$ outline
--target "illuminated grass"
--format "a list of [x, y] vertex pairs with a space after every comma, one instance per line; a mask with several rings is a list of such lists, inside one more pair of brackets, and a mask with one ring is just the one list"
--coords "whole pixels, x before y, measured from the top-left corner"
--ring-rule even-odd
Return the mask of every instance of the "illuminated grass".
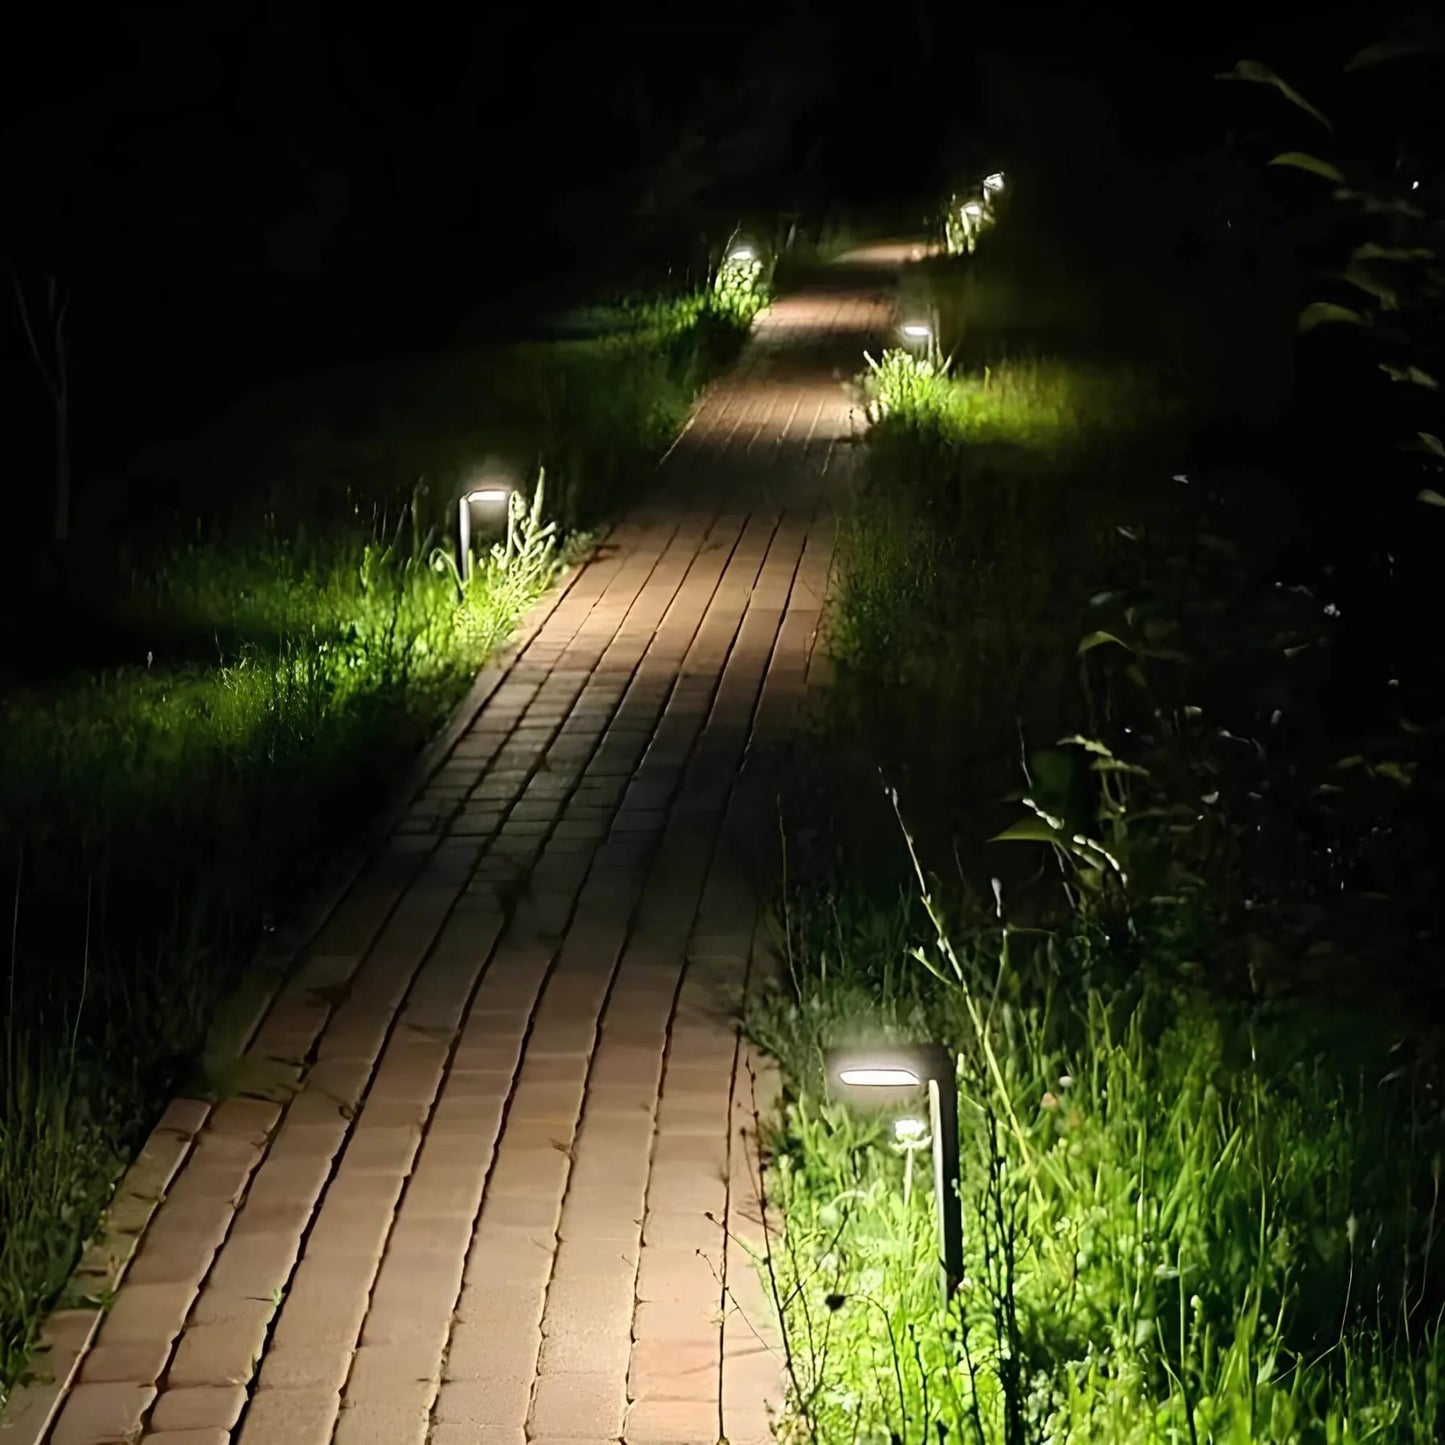
[[[840, 530], [830, 643], [838, 668], [790, 824], [786, 983], [752, 1006], [752, 1035], [781, 1062], [788, 1102], [774, 1140], [773, 1201], [784, 1224], [764, 1264], [788, 1343], [791, 1401], [779, 1437], [793, 1445], [1044, 1445], [1310, 1445], [1434, 1441], [1445, 1431], [1439, 1202], [1445, 1144], [1433, 1032], [1434, 960], [1417, 949], [1410, 921], [1430, 906], [1433, 804], [1420, 797], [1430, 758], [1399, 724], [1386, 687], [1362, 678], [1348, 721], [1321, 715], [1321, 673], [1344, 664], [1309, 589], [1279, 586], [1268, 477], [1232, 492], [1179, 461], [1203, 422], [1228, 418], [1259, 357], [1242, 355], [1230, 389], [1209, 384], [1209, 349], [1239, 353], [1246, 335], [1223, 310], [1207, 336], [1173, 322], [1208, 305], [1153, 279], [1161, 305], [1131, 307], [1063, 266], [1020, 266], [982, 242], [958, 308], [931, 297], [956, 373], [946, 380], [897, 359], [869, 375], [879, 410], [857, 503]], [[959, 1055], [966, 1283], [953, 1313], [940, 1311], [931, 1190], [915, 1181], [908, 1205], [888, 1120], [846, 1110], [824, 1096], [823, 1050], [890, 1040], [942, 1040]], [[894, 844], [895, 809], [908, 823], [910, 850]]]
[[547, 463], [546, 512], [577, 528], [618, 508], [646, 481], [706, 377], [737, 348], [746, 327], [738, 316], [701, 295], [614, 308], [608, 332], [588, 339], [360, 368], [263, 398], [217, 429], [204, 453], [217, 516], [179, 543], [143, 551], [130, 574], [96, 571], [88, 599], [127, 664], [10, 693], [0, 707], [0, 890], [14, 903], [14, 946], [0, 991], [0, 1389], [16, 1380], [37, 1326], [64, 1283], [125, 1162], [178, 1082], [192, 1072], [216, 1006], [269, 928], [366, 826], [404, 768], [569, 555], [542, 527], [504, 563], [486, 558], [463, 589], [450, 558], [456, 516], [447, 504], [469, 467], [492, 450]]
[[[782, 1060], [795, 1092], [775, 1144], [774, 1201], [787, 1225], [771, 1256], [791, 1348], [793, 1435], [822, 1445], [857, 1440], [1140, 1442], [1435, 1441], [1445, 1421], [1439, 1312], [1444, 1294], [1436, 1243], [1441, 1125], [1380, 1040], [1356, 1028], [1353, 1039], [1324, 1021], [1235, 1015], [1183, 984], [1082, 987], [1095, 945], [1082, 936], [1054, 945], [1047, 975], [1037, 975], [1026, 951], [1010, 966], [996, 934], [967, 949], [927, 949], [955, 986], [940, 984], [904, 955], [907, 941], [929, 937], [906, 907], [888, 923], [847, 910], [793, 918], [792, 989], [759, 1006], [753, 1033]], [[966, 1284], [950, 1317], [939, 1310], [932, 1196], [926, 1178], [904, 1207], [902, 1159], [891, 1143], [889, 1117], [862, 1118], [822, 1096], [821, 1049], [898, 1037], [947, 1040], [959, 1051]]]

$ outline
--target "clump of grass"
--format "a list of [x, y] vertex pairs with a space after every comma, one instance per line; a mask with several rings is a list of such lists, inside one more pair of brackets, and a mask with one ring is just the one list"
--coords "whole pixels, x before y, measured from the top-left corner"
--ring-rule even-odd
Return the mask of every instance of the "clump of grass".
[[[753, 1006], [753, 1036], [782, 1061], [790, 1093], [775, 1141], [774, 1200], [785, 1223], [767, 1269], [789, 1344], [791, 1403], [781, 1437], [800, 1442], [977, 1442], [1429, 1441], [1441, 1435], [1444, 1285], [1436, 1236], [1444, 1138], [1437, 1040], [1419, 1021], [1436, 987], [1419, 947], [1439, 886], [1429, 866], [1431, 751], [1417, 720], [1439, 696], [1420, 681], [1412, 716], [1401, 722], [1395, 672], [1360, 662], [1381, 637], [1358, 623], [1348, 664], [1340, 608], [1278, 578], [1272, 483], [1178, 464], [1192, 429], [1231, 392], [1209, 383], [1209, 343], [1152, 353], [1107, 327], [1109, 309], [1074, 281], [1075, 304], [957, 315], [933, 298], [963, 371], [951, 380], [900, 369], [870, 442], [866, 482], [841, 533], [832, 639], [840, 668], [815, 755], [888, 780], [908, 822], [909, 893], [895, 908], [879, 885], [879, 816], [833, 786], [831, 850], [795, 825], [786, 986]], [[886, 1118], [863, 1116], [827, 1098], [821, 1065], [825, 1048], [895, 1039], [944, 1041], [958, 1059], [967, 1280], [948, 1310], [940, 1307], [931, 1191], [912, 1188]], [[1324, 673], [1350, 676], [1348, 717], [1329, 716]], [[984, 285], [1011, 273], [985, 241], [970, 272]], [[1173, 296], [1158, 317], [1197, 311], [1202, 298]]]
[[[1439, 1330], [1442, 1279], [1436, 1241], [1441, 1125], [1419, 1074], [1400, 1069], [1386, 1042], [1357, 1035], [1348, 1055], [1325, 1025], [1221, 1010], [1218, 1000], [1171, 978], [1168, 957], [1131, 984], [1088, 985], [1101, 943], [1081, 932], [1029, 953], [1024, 936], [996, 927], [955, 948], [916, 905], [902, 904], [890, 920], [806, 908], [791, 927], [791, 987], [757, 1007], [751, 1026], [795, 1084], [776, 1142], [775, 1202], [786, 1225], [771, 1257], [792, 1363], [790, 1440], [1132, 1441], [1434, 1440], [1444, 1422], [1436, 1384], [1445, 1353]], [[893, 1037], [947, 1040], [959, 1057], [966, 1283], [949, 1311], [940, 1308], [931, 1189], [904, 1190], [905, 1161], [891, 1146], [890, 1118], [856, 1114], [823, 1095], [822, 1049]], [[894, 951], [879, 955], [879, 932], [892, 933]], [[924, 960], [907, 958], [910, 932]]]
[[[383, 791], [586, 536], [582, 528], [625, 503], [675, 434], [702, 383], [739, 348], [763, 291], [753, 286], [748, 299], [711, 290], [660, 299], [624, 298], [590, 337], [357, 368], [264, 397], [218, 429], [198, 454], [208, 465], [208, 494], [225, 500], [187, 537], [133, 554], [130, 576], [88, 575], [87, 603], [105, 618], [123, 666], [11, 691], [0, 705], [0, 883], [16, 900], [0, 1092], [0, 1385], [16, 1379], [37, 1326], [73, 1264], [125, 1160], [178, 1080], [193, 1065], [218, 1001], [275, 916], [307, 887], [338, 842], [356, 836]], [[455, 498], [469, 467], [491, 452], [545, 463], [549, 482], [467, 577], [450, 554]]]
[[[153, 650], [149, 663], [48, 692], [10, 696], [0, 711], [0, 853], [15, 902], [0, 1095], [0, 1379], [14, 1379], [41, 1313], [62, 1283], [122, 1164], [157, 1106], [199, 1047], [217, 1002], [264, 926], [303, 886], [330, 846], [368, 817], [367, 786], [401, 766], [553, 577], [561, 561], [553, 529], [542, 518], [538, 508], [517, 514], [507, 542], [484, 555], [465, 582], [448, 553], [405, 525], [366, 542], [269, 540], [249, 548], [182, 547], [134, 602], [138, 616], [180, 628], [180, 640]], [[226, 639], [223, 657], [207, 665], [191, 654], [194, 635]]]

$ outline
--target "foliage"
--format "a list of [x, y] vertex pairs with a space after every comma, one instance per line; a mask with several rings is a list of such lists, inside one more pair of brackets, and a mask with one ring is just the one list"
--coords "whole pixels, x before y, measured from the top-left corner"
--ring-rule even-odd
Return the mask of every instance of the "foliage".
[[892, 414], [911, 424], [923, 424], [933, 420], [942, 420], [947, 413], [950, 395], [945, 368], [933, 358], [898, 347], [886, 349], [878, 360], [865, 353], [868, 369], [863, 378], [869, 420], [876, 423]]
[[[831, 812], [791, 819], [791, 880], [782, 921], [789, 976], [752, 1010], [753, 1036], [783, 1062], [788, 1105], [775, 1137], [774, 1201], [784, 1222], [764, 1262], [785, 1325], [793, 1441], [1431, 1441], [1440, 1435], [1439, 650], [1420, 646], [1412, 592], [1378, 575], [1368, 613], [1337, 592], [1348, 555], [1321, 553], [1301, 510], [1312, 499], [1251, 462], [1240, 414], [1282, 403], [1293, 315], [1263, 304], [1251, 331], [1233, 331], [1224, 267], [1197, 298], [1157, 275], [1158, 301], [1141, 323], [1129, 319], [1144, 289], [1069, 270], [1052, 293], [1027, 286], [1024, 265], [1061, 253], [1010, 206], [1008, 244], [930, 266], [940, 335], [965, 369], [956, 378], [901, 376], [870, 437], [865, 483], [841, 531], [831, 637], [839, 675], [813, 752]], [[939, 1306], [930, 1192], [908, 1184], [886, 1117], [828, 1099], [824, 1051], [894, 1039], [948, 1044], [958, 1060], [966, 1285], [948, 1311]], [[881, 770], [891, 806], [910, 821], [900, 903], [897, 866], [880, 866]]]
[[[1197, 989], [1148, 977], [1132, 984], [1086, 984], [1106, 943], [1085, 927], [1034, 949], [1005, 922], [979, 928], [957, 947], [941, 934], [920, 952], [939, 977], [914, 979], [901, 999], [879, 974], [906, 970], [904, 953], [878, 954], [876, 922], [834, 910], [791, 918], [793, 996], [763, 1005], [752, 1025], [798, 1083], [775, 1145], [774, 1203], [786, 1222], [769, 1258], [790, 1344], [790, 1418], [781, 1438], [814, 1441], [1174, 1441], [1433, 1440], [1440, 1429], [1440, 1272], [1435, 1241], [1441, 1126], [1415, 1075], [1371, 1039], [1340, 1058], [1338, 1031], [1226, 1013]], [[858, 1115], [818, 1091], [820, 1049], [897, 1034], [950, 1040], [959, 1055], [965, 1283], [951, 1311], [940, 1310], [931, 1189], [904, 1190], [906, 1163], [891, 1147], [887, 1115]], [[919, 937], [920, 918], [905, 905], [893, 913], [892, 931]]]
[[58, 1290], [139, 1131], [199, 1046], [217, 1002], [264, 923], [306, 884], [323, 852], [367, 819], [366, 786], [402, 764], [554, 575], [560, 561], [538, 484], [534, 508], [518, 509], [507, 539], [484, 557], [464, 584], [450, 554], [404, 528], [361, 542], [300, 543], [275, 537], [244, 551], [190, 544], [149, 580], [135, 607], [160, 628], [179, 624], [228, 641], [223, 661], [154, 665], [87, 680], [59, 695], [11, 695], [0, 714], [0, 837], [15, 902], [0, 1101], [0, 1378], [13, 1380], [40, 1313]]
[[746, 331], [767, 300], [767, 285], [764, 260], [755, 247], [735, 239], [729, 245], [717, 268], [707, 302], [708, 311], [720, 321]]
[[[1364, 454], [1389, 472], [1409, 475], [1417, 501], [1430, 502], [1442, 472], [1439, 405], [1440, 338], [1445, 317], [1445, 274], [1437, 264], [1442, 233], [1438, 191], [1429, 167], [1439, 162], [1424, 128], [1410, 124], [1408, 106], [1418, 110], [1439, 87], [1440, 46], [1406, 39], [1391, 39], [1362, 48], [1343, 68], [1344, 82], [1333, 76], [1339, 125], [1285, 79], [1258, 61], [1243, 61], [1220, 79], [1249, 81], [1271, 87], [1308, 119], [1306, 146], [1277, 151], [1266, 164], [1308, 176], [1289, 201], [1292, 212], [1310, 219], [1321, 264], [1297, 319], [1300, 332], [1348, 332], [1347, 363], [1327, 348], [1316, 362], [1338, 370], [1319, 432], [1324, 445], [1361, 444], [1360, 423], [1371, 431]], [[1381, 442], [1409, 455], [1392, 461], [1377, 454]], [[1338, 391], [1355, 403], [1344, 410], [1332, 405]], [[1379, 71], [1390, 92], [1367, 88]]]
[[[89, 619], [105, 619], [121, 666], [9, 690], [0, 704], [0, 877], [15, 905], [0, 1077], [0, 1383], [16, 1379], [37, 1324], [57, 1294], [131, 1150], [195, 1058], [219, 999], [277, 918], [370, 818], [378, 797], [586, 537], [576, 525], [614, 510], [649, 473], [708, 373], [740, 346], [752, 314], [740, 299], [704, 294], [622, 301], [588, 338], [353, 371], [245, 408], [211, 438], [212, 493], [229, 501], [176, 541], [131, 549], [128, 572], [97, 563], [84, 578]], [[542, 457], [548, 468], [529, 499], [514, 491], [506, 534], [465, 577], [454, 556], [455, 497], [470, 467], [492, 450]], [[264, 519], [253, 516], [260, 478], [273, 482]], [[424, 479], [399, 495], [398, 478]]]

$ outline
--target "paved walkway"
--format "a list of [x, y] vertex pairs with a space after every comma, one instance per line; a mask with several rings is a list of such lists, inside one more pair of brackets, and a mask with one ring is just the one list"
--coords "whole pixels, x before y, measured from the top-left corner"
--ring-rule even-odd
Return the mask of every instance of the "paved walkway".
[[862, 420], [846, 382], [890, 323], [892, 250], [861, 254], [766, 314], [735, 373], [712, 389], [661, 471], [655, 500], [628, 518], [533, 627], [529, 642], [383, 849], [370, 861], [264, 1019], [246, 1061], [280, 1095], [174, 1105], [152, 1143], [163, 1194], [48, 1438], [51, 1445], [143, 1440], [154, 1445], [539, 1445], [549, 1441], [751, 1445], [771, 1439], [766, 1404], [781, 1394], [767, 1303], [746, 1251], [759, 1240], [751, 1062], [734, 1020], [759, 958], [759, 901], [775, 879], [775, 774], [810, 681], [833, 536], [827, 508], [843, 487]]

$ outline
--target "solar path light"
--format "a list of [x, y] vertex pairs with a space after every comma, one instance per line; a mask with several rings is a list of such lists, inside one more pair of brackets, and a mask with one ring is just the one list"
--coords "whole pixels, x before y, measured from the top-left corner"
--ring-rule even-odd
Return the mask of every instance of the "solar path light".
[[[958, 1192], [960, 1176], [956, 1068], [954, 1054], [940, 1043], [909, 1046], [832, 1050], [826, 1056], [827, 1077], [835, 1097], [857, 1103], [902, 1103], [923, 1086], [928, 1090], [941, 1281], [945, 1307], [952, 1299], [963, 1276], [962, 1218]], [[919, 1142], [920, 1120], [899, 1120], [894, 1135], [906, 1150], [908, 1141]]]
[[470, 482], [458, 502], [458, 535], [459, 569], [464, 581], [472, 575], [472, 542], [474, 536], [495, 540], [506, 535], [515, 487], [506, 476], [489, 473]]

